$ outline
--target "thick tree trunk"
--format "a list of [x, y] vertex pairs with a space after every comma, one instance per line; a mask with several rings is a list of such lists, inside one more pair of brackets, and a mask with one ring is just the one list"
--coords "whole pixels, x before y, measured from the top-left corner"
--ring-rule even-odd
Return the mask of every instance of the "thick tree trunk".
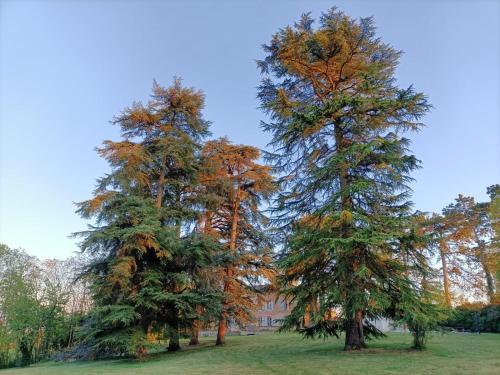
[[189, 346], [195, 346], [199, 344], [199, 329], [197, 328], [198, 329], [193, 329], [189, 343]]
[[180, 350], [180, 337], [178, 329], [174, 329], [172, 334], [169, 340], [168, 351], [170, 352], [174, 352]]
[[[342, 211], [346, 213], [342, 221], [340, 230], [342, 238], [349, 238], [352, 234], [352, 225], [350, 221], [353, 209], [353, 201], [349, 191], [351, 183], [348, 164], [345, 160], [339, 167], [339, 184], [341, 196], [341, 205]], [[355, 316], [348, 320], [345, 329], [345, 345], [344, 350], [359, 350], [366, 347], [363, 329], [363, 323], [364, 313], [363, 306], [355, 306], [356, 311]], [[349, 140], [344, 137], [343, 130], [340, 124], [335, 124], [334, 133], [337, 152], [341, 152], [349, 147]], [[361, 256], [359, 249], [351, 249], [351, 253], [350, 266], [354, 276], [363, 264], [364, 260]], [[354, 289], [350, 293], [363, 291], [362, 282], [355, 276], [350, 286]]]
[[167, 350], [170, 352], [174, 352], [180, 350], [180, 336], [178, 322], [175, 322], [170, 329], [170, 333], [169, 344]]
[[[193, 324], [191, 332], [191, 336], [189, 344], [190, 346], [194, 346], [199, 344], [199, 335], [201, 327], [201, 323], [199, 319], [193, 320]], [[201, 306], [197, 306], [197, 312], [200, 316], [202, 314], [202, 310]]]
[[[227, 300], [224, 304], [223, 309], [219, 322], [216, 343], [216, 345], [225, 345], [225, 336], [227, 328], [227, 311], [228, 304]], [[233, 274], [231, 269], [226, 269], [226, 278], [224, 286], [224, 294], [227, 294], [230, 290], [231, 278]]]
[[363, 310], [358, 310], [353, 318], [348, 321], [346, 328], [346, 333], [344, 350], [358, 350], [362, 349], [366, 347], [364, 336], [363, 327]]
[[221, 317], [220, 321], [219, 322], [217, 336], [216, 345], [224, 345], [225, 343], [225, 338], [227, 325], [227, 321], [225, 317]]
[[[237, 243], [238, 226], [240, 198], [239, 194], [240, 184], [238, 179], [237, 185], [235, 189], [234, 196], [232, 211], [231, 226], [229, 246], [229, 249], [232, 255], [235, 252]], [[227, 325], [227, 316], [226, 309], [228, 304], [227, 301], [224, 305], [222, 314], [219, 322], [217, 338], [216, 345], [223, 345], [225, 342], [225, 337]], [[229, 267], [226, 271], [226, 278], [224, 286], [224, 293], [227, 295], [228, 292], [230, 292], [231, 284], [231, 278], [234, 276], [232, 271]]]
[[[494, 280], [491, 272], [490, 271], [489, 267], [484, 250], [485, 249], [481, 246], [478, 251], [479, 253], [479, 259], [485, 275], [486, 283], [486, 290], [488, 297], [489, 303], [494, 303], [495, 301], [495, 289]], [[477, 240], [478, 242], [481, 240]]]
[[[227, 321], [226, 317], [227, 301], [223, 304], [223, 310], [220, 317], [219, 321], [216, 341], [216, 345], [224, 345], [225, 343], [225, 337], [226, 331]], [[224, 283], [224, 288], [223, 290], [226, 294], [229, 288], [229, 270], [226, 270], [226, 279]]]
[[449, 283], [449, 278], [447, 261], [446, 256], [444, 249], [440, 245], [439, 250], [440, 248], [440, 254], [443, 272], [443, 279], [444, 297], [445, 303], [447, 306], [451, 306], [451, 297]]

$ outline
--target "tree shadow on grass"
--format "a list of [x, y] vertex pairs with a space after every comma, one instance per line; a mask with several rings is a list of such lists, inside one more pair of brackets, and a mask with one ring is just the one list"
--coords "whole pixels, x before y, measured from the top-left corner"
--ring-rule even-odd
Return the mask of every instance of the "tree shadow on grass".
[[111, 359], [110, 361], [115, 361], [118, 363], [136, 364], [159, 361], [170, 358], [182, 358], [187, 355], [195, 353], [203, 353], [207, 351], [217, 351], [232, 350], [240, 348], [246, 348], [246, 344], [238, 341], [228, 341], [225, 345], [221, 346], [215, 345], [215, 339], [213, 340], [200, 340], [199, 344], [195, 346], [189, 346], [187, 343], [181, 346], [181, 350], [174, 352], [169, 352], [166, 350], [167, 344], [164, 345], [164, 349], [151, 353], [143, 360], [130, 357], [126, 358]]
[[305, 347], [301, 347], [297, 354], [301, 352], [309, 354], [327, 355], [331, 356], [333, 354], [341, 356], [372, 355], [407, 355], [418, 356], [426, 351], [416, 350], [411, 348], [411, 342], [384, 342], [385, 339], [373, 340], [367, 342], [368, 348], [360, 350], [346, 351], [343, 349], [344, 345], [342, 337], [334, 342], [331, 342], [326, 345]]

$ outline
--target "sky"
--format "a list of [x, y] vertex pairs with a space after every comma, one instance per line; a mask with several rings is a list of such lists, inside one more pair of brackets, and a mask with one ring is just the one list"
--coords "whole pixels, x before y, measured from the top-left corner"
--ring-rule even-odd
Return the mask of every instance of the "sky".
[[280, 28], [293, 23], [306, 11], [316, 17], [334, 5], [354, 18], [374, 16], [380, 38], [404, 52], [396, 76], [401, 87], [412, 84], [427, 95], [434, 108], [425, 119], [426, 128], [411, 136], [413, 152], [424, 164], [415, 175], [413, 202], [418, 210], [438, 212], [460, 193], [473, 196], [480, 201], [487, 201], [486, 186], [500, 182], [500, 1], [191, 1], [50, 1], [0, 0], [0, 243], [22, 248], [41, 258], [66, 258], [78, 251], [77, 240], [69, 237], [71, 233], [86, 229], [87, 222], [76, 215], [74, 203], [90, 198], [97, 178], [110, 170], [94, 151], [105, 139], [117, 140], [120, 132], [108, 122], [132, 101], [148, 101], [153, 79], [167, 87], [175, 76], [182, 77], [186, 85], [202, 89], [206, 95], [205, 118], [211, 121], [213, 137], [227, 136], [233, 141], [265, 148], [269, 138], [258, 125], [265, 117], [255, 96], [260, 77], [254, 61], [264, 56], [261, 46]]

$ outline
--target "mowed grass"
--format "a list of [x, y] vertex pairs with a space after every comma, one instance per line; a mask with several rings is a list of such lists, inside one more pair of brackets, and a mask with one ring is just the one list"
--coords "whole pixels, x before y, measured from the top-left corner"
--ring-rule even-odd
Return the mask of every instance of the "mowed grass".
[[390, 333], [387, 338], [369, 342], [369, 348], [361, 352], [342, 352], [342, 340], [306, 340], [295, 334], [270, 334], [252, 336], [228, 337], [226, 347], [214, 347], [214, 338], [204, 338], [199, 347], [191, 348], [185, 345], [182, 351], [177, 353], [162, 353], [151, 356], [149, 360], [142, 362], [131, 360], [116, 360], [85, 362], [61, 363], [48, 362], [25, 368], [2, 370], [0, 374], [24, 375], [109, 374], [134, 375], [181, 374], [185, 375], [198, 374], [327, 374], [437, 374], [441, 375], [456, 374], [500, 374], [500, 334], [436, 334], [430, 340], [426, 351], [420, 352], [408, 350], [411, 342], [411, 335], [402, 333]]

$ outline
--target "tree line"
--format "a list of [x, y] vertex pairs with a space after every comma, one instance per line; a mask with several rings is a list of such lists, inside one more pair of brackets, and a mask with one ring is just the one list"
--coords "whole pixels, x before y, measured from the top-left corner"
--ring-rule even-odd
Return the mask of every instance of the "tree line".
[[267, 152], [248, 145], [233, 144], [228, 138], [210, 139], [210, 122], [203, 117], [204, 92], [183, 85], [179, 77], [167, 88], [155, 82], [149, 102], [132, 104], [112, 120], [121, 129], [121, 140], [106, 140], [97, 151], [110, 164], [110, 172], [99, 179], [92, 198], [78, 204], [78, 213], [93, 224], [75, 235], [87, 260], [79, 269], [79, 279], [88, 281], [93, 303], [78, 331], [79, 340], [89, 345], [97, 356], [122, 355], [146, 356], [153, 342], [166, 343], [168, 351], [180, 350], [180, 337], [190, 337], [190, 345], [197, 345], [201, 327], [217, 327], [216, 345], [224, 345], [228, 321], [247, 326], [262, 298], [261, 285], [270, 285], [292, 303], [293, 308], [282, 324], [281, 330], [297, 330], [309, 337], [345, 336], [345, 350], [364, 349], [368, 338], [384, 336], [372, 322], [379, 317], [409, 326], [416, 348], [424, 347], [426, 332], [445, 319], [448, 308], [468, 299], [484, 299], [493, 304], [498, 303], [499, 184], [487, 188], [491, 201], [476, 203], [472, 197], [460, 196], [439, 215], [416, 212], [411, 202], [411, 173], [422, 165], [411, 152], [408, 136], [424, 127], [422, 120], [431, 107], [426, 96], [412, 87], [399, 88], [394, 75], [401, 53], [378, 38], [372, 18], [355, 20], [334, 8], [322, 14], [317, 27], [308, 13], [293, 25], [279, 30], [264, 48], [265, 58], [257, 63], [262, 75], [257, 94], [266, 117], [261, 127], [272, 136]]
[[74, 275], [78, 273], [85, 260], [80, 257], [73, 257], [63, 261], [51, 260], [41, 261], [19, 249], [12, 249], [0, 243], [0, 368], [16, 365], [27, 365], [48, 357], [57, 351], [69, 348], [78, 343], [77, 331], [81, 325], [83, 317], [89, 311], [92, 304], [88, 281], [84, 279], [75, 280]]

